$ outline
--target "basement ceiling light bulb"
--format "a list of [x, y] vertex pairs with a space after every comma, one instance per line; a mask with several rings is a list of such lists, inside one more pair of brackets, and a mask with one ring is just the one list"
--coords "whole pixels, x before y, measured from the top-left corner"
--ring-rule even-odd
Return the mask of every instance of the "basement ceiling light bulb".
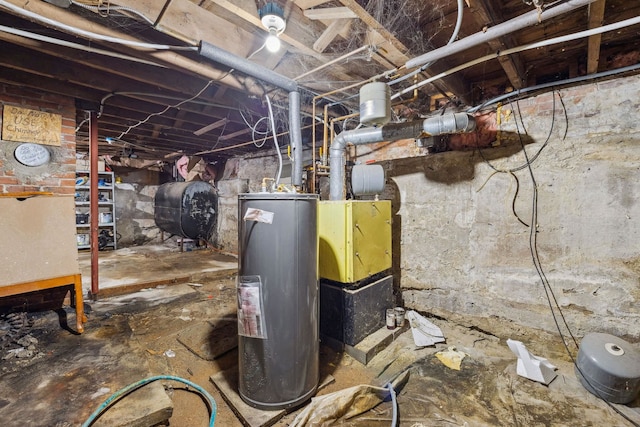
[[267, 37], [267, 38], [265, 42], [265, 46], [268, 51], [273, 53], [278, 52], [281, 46], [281, 44], [280, 40], [276, 34], [274, 33], [276, 32], [271, 32]]
[[286, 23], [284, 19], [284, 12], [275, 2], [269, 2], [262, 8], [259, 11], [261, 22], [265, 28], [269, 31], [269, 35], [266, 40], [265, 46], [269, 52], [277, 52], [281, 46], [281, 42], [278, 37], [279, 35], [283, 33], [286, 27]]

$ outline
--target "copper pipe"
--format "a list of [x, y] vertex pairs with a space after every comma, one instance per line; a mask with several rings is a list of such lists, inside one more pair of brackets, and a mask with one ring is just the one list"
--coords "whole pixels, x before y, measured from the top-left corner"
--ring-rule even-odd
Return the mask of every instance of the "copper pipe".
[[[326, 166], [328, 163], [328, 157], [327, 153], [328, 147], [328, 143], [327, 143], [329, 127], [328, 126], [328, 110], [329, 104], [324, 105], [323, 124], [324, 127], [323, 132], [323, 141], [322, 150], [323, 148], [322, 157], [322, 165]], [[330, 122], [333, 123], [333, 121]]]
[[97, 111], [91, 111], [89, 119], [90, 157], [90, 165], [89, 169], [90, 175], [90, 241], [91, 263], [91, 298], [96, 300], [99, 292], [99, 268], [98, 253], [99, 249], [98, 232], [98, 218], [99, 214], [98, 209], [98, 130]]
[[316, 112], [316, 108], [315, 97], [312, 106], [312, 164], [312, 170], [311, 189], [311, 193], [315, 194], [316, 172], [317, 174], [316, 165], [316, 145], [315, 124], [316, 118], [315, 116]]

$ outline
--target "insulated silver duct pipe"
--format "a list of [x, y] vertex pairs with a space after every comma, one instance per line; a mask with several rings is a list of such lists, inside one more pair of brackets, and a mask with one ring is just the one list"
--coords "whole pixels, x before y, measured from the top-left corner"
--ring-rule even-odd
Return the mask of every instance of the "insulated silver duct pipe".
[[380, 127], [362, 128], [343, 132], [336, 137], [330, 147], [330, 200], [343, 200], [345, 196], [345, 151], [347, 143], [358, 145], [387, 141], [391, 142], [403, 139], [433, 136], [444, 134], [469, 132], [475, 129], [475, 118], [467, 113], [452, 113], [446, 115], [429, 118], [422, 121], [417, 121], [401, 123], [391, 123]]
[[408, 69], [421, 66], [428, 63], [456, 54], [470, 48], [494, 39], [527, 27], [535, 25], [543, 21], [557, 16], [594, 2], [596, 0], [569, 0], [569, 1], [545, 10], [540, 15], [536, 9], [507, 21], [489, 28], [485, 31], [476, 33], [457, 41], [414, 58], [406, 62], [405, 67]]
[[200, 41], [199, 54], [204, 57], [220, 64], [222, 64], [249, 76], [253, 77], [290, 92], [298, 90], [298, 84], [293, 80], [269, 69], [259, 64], [253, 62], [222, 49], [205, 41]]
[[256, 63], [250, 61], [222, 49], [205, 41], [200, 41], [199, 54], [205, 58], [215, 62], [226, 66], [289, 92], [289, 103], [290, 137], [293, 155], [292, 176], [292, 184], [299, 187], [302, 183], [302, 150], [300, 102], [300, 95], [298, 91], [298, 84], [293, 80]]
[[303, 155], [302, 151], [301, 128], [301, 116], [300, 107], [301, 109], [300, 93], [296, 91], [291, 91], [289, 94], [289, 132], [293, 159], [292, 170], [292, 184], [297, 187], [302, 186], [302, 178], [303, 166], [302, 161]]

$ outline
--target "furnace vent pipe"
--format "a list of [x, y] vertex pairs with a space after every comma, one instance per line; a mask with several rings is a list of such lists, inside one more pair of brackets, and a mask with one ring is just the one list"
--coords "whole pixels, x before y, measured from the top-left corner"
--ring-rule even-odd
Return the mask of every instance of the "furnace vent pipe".
[[205, 41], [200, 41], [199, 54], [205, 58], [226, 66], [289, 92], [289, 120], [291, 145], [293, 154], [292, 177], [292, 184], [296, 186], [301, 186], [302, 182], [302, 148], [300, 104], [300, 96], [297, 82], [265, 67], [229, 52], [222, 49]]
[[205, 41], [200, 41], [199, 54], [204, 57], [220, 64], [226, 65], [232, 69], [239, 71], [249, 76], [253, 77], [290, 92], [298, 90], [298, 84], [293, 80], [269, 69], [265, 67], [229, 52], [222, 49]]
[[346, 146], [348, 142], [357, 145], [388, 141], [390, 142], [404, 139], [425, 137], [445, 134], [469, 132], [475, 129], [475, 118], [467, 113], [452, 113], [446, 115], [429, 118], [422, 121], [418, 121], [399, 123], [392, 123], [379, 127], [360, 128], [340, 133], [333, 141], [330, 148], [330, 200], [344, 200]]
[[405, 63], [405, 67], [408, 69], [421, 66], [428, 63], [453, 55], [486, 42], [536, 24], [543, 21], [571, 11], [580, 7], [585, 6], [596, 0], [570, 0], [557, 6], [544, 10], [540, 15], [536, 9], [507, 21], [489, 28], [485, 31], [479, 32], [414, 58]]
[[301, 119], [301, 108], [300, 93], [297, 91], [291, 91], [289, 94], [289, 132], [292, 150], [293, 163], [292, 166], [292, 184], [295, 186], [301, 186], [303, 169], [302, 158]]

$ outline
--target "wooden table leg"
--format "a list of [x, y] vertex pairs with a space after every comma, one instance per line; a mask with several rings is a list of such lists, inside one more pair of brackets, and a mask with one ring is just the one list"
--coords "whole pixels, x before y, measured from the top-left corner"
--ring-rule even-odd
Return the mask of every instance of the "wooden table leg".
[[84, 333], [84, 324], [87, 320], [84, 310], [83, 294], [82, 285], [81, 274], [76, 274], [74, 281], [74, 292], [73, 301], [75, 305], [76, 315], [76, 329], [78, 333]]

